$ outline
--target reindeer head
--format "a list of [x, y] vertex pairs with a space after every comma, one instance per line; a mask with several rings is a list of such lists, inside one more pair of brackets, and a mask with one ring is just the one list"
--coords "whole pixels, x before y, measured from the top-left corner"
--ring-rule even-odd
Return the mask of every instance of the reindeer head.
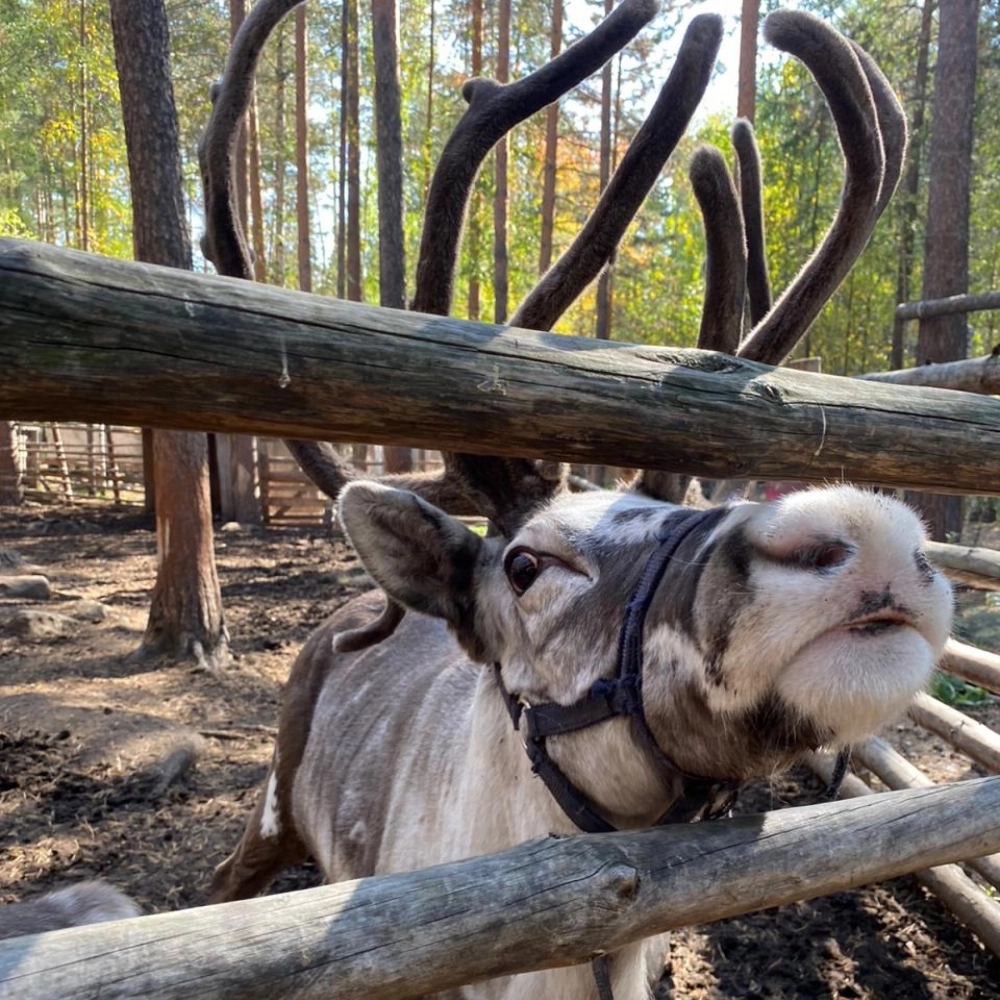
[[[529, 702], [570, 705], [586, 698], [597, 680], [615, 677], [623, 621], [638, 581], [665, 532], [698, 518], [673, 553], [661, 582], [649, 595], [643, 639], [643, 687], [648, 724], [684, 771], [738, 778], [767, 769], [810, 747], [858, 740], [899, 712], [928, 679], [950, 629], [950, 587], [922, 555], [923, 527], [908, 507], [889, 497], [844, 486], [798, 493], [772, 504], [741, 503], [703, 515], [641, 496], [605, 492], [560, 496], [527, 518], [511, 538], [484, 538], [411, 493], [364, 481], [347, 486], [339, 503], [342, 523], [366, 567], [389, 596], [409, 608], [445, 619], [469, 654], [479, 662], [500, 664], [505, 687]], [[693, 721], [703, 734], [688, 731]]]

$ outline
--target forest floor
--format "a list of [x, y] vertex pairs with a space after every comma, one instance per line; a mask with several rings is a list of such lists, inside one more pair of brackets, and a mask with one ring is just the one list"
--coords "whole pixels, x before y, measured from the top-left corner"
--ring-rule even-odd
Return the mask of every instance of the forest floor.
[[[369, 583], [355, 557], [342, 543], [316, 530], [260, 530], [226, 526], [215, 535], [226, 618], [236, 658], [219, 676], [189, 667], [131, 665], [128, 656], [141, 641], [155, 572], [155, 538], [150, 518], [100, 507], [35, 507], [0, 510], [0, 573], [17, 558], [50, 578], [56, 594], [35, 604], [0, 597], [0, 619], [25, 606], [66, 615], [45, 638], [0, 634], [0, 904], [75, 880], [100, 876], [131, 894], [148, 913], [199, 905], [204, 899], [213, 869], [233, 849], [266, 771], [283, 684], [296, 651], [314, 626]], [[1000, 963], [910, 877], [881, 885], [677, 932], [660, 994], [685, 1000], [857, 998], [876, 1000], [983, 1000], [1000, 997]], [[936, 739], [901, 721], [887, 734], [936, 779], [966, 778], [977, 771]], [[751, 787], [741, 797], [742, 812], [817, 800], [821, 789], [807, 774], [796, 772]], [[967, 641], [1000, 642], [1000, 611], [988, 609], [980, 593], [962, 597]], [[317, 870], [308, 866], [285, 873], [274, 890], [283, 891], [319, 884]], [[196, 765], [177, 776], [163, 769], [178, 749], [198, 755]], [[1000, 730], [1000, 698], [967, 711]]]

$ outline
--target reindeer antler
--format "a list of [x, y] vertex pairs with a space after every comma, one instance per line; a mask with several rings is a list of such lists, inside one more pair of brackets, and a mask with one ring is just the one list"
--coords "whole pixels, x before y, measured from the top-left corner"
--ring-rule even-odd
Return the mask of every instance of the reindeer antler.
[[[705, 225], [707, 254], [707, 283], [699, 345], [771, 364], [779, 363], [797, 343], [864, 249], [875, 223], [891, 197], [900, 174], [906, 146], [906, 130], [904, 114], [887, 80], [867, 53], [816, 18], [802, 12], [778, 11], [768, 16], [764, 34], [777, 47], [798, 56], [818, 82], [833, 114], [845, 160], [845, 182], [840, 207], [818, 250], [776, 304], [772, 306], [764, 240], [759, 153], [751, 124], [740, 119], [733, 128], [732, 139], [737, 154], [740, 185], [739, 204], [729, 189], [721, 158], [706, 151], [692, 165], [694, 182]], [[632, 482], [630, 489], [661, 499], [682, 502], [690, 477], [645, 469]], [[745, 290], [749, 291], [750, 311], [754, 329], [737, 350], [733, 337]], [[745, 239], [746, 256], [741, 258], [737, 244]]]
[[429, 191], [416, 276], [416, 290], [410, 309], [446, 316], [451, 306], [455, 265], [467, 202], [473, 181], [487, 153], [507, 132], [547, 105], [556, 100], [600, 68], [638, 34], [659, 10], [658, 0], [625, 0], [593, 31], [527, 77], [506, 85], [484, 79], [469, 80], [462, 89], [469, 107], [456, 126], [439, 159]]
[[252, 98], [255, 74], [263, 46], [278, 23], [303, 0], [259, 0], [250, 11], [233, 42], [222, 80], [211, 88], [213, 108], [208, 123], [198, 145], [199, 164], [202, 176], [206, 218], [206, 234], [201, 243], [204, 256], [214, 264], [219, 274], [253, 280], [253, 258], [242, 229], [234, 192], [234, 153], [240, 129]]
[[905, 115], [884, 77], [868, 56], [814, 16], [802, 12], [778, 11], [768, 16], [764, 26], [765, 37], [778, 48], [797, 56], [809, 69], [822, 90], [834, 118], [845, 163], [845, 181], [839, 209], [818, 250], [737, 351], [741, 357], [772, 364], [779, 363], [801, 338], [853, 265], [867, 243], [876, 222], [895, 188], [905, 153], [906, 140]]
[[[466, 206], [473, 181], [487, 153], [506, 132], [581, 82], [625, 46], [658, 11], [658, 0], [623, 0], [618, 8], [585, 37], [531, 75], [507, 85], [481, 79], [469, 81], [462, 90], [469, 107], [450, 137], [435, 172], [428, 198], [412, 309], [446, 315], [451, 305], [454, 271]], [[223, 79], [213, 95], [213, 112], [199, 148], [205, 191], [207, 231], [203, 249], [222, 275], [252, 279], [252, 260], [233, 199], [233, 148], [251, 97], [253, 77], [262, 48], [271, 31], [301, 0], [258, 0], [234, 41]], [[443, 475], [402, 474], [382, 477], [386, 483], [413, 490], [437, 506], [459, 514], [485, 513], [500, 530], [509, 530], [523, 512], [561, 487], [563, 477], [548, 465], [521, 460], [446, 454]], [[334, 496], [359, 474], [327, 443], [309, 441], [285, 441], [305, 473], [327, 495]]]
[[718, 15], [705, 14], [693, 19], [686, 33], [673, 68], [649, 114], [636, 134], [591, 215], [570, 247], [520, 304], [511, 319], [511, 325], [538, 330], [548, 330], [598, 274], [611, 258], [625, 232], [684, 132], [708, 84], [722, 38], [722, 21]]
[[751, 324], [755, 326], [765, 317], [772, 307], [772, 297], [767, 260], [763, 217], [761, 164], [759, 150], [752, 125], [747, 119], [737, 119], [731, 131], [731, 140], [737, 156], [739, 191], [747, 251], [746, 288]]

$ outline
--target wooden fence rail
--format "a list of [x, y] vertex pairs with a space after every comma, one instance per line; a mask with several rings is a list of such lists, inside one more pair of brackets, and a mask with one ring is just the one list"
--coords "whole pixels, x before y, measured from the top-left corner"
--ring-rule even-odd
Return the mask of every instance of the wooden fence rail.
[[336, 884], [315, 889], [0, 942], [0, 1000], [97, 1000], [209, 1000], [270, 1000], [281, 994], [301, 1000], [403, 1000], [499, 975], [577, 963], [651, 934], [849, 888], [924, 868], [1000, 851], [1000, 778], [986, 778], [933, 788], [909, 790], [704, 824], [669, 826], [645, 831], [536, 840], [496, 854], [409, 873]]
[[897, 305], [895, 313], [896, 317], [903, 320], [911, 320], [976, 311], [1000, 309], [1000, 291], [992, 291], [987, 293], [954, 295], [946, 298], [911, 302]]
[[717, 479], [851, 480], [958, 493], [1000, 494], [1000, 400], [941, 390], [889, 385], [776, 369], [701, 351], [613, 344], [362, 306], [241, 282], [102, 258], [39, 244], [1, 240], [0, 253], [0, 418], [64, 419], [372, 442], [675, 470]]

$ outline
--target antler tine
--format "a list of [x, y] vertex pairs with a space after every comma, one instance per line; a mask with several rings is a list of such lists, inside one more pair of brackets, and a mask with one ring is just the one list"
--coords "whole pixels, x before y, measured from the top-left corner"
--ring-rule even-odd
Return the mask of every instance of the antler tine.
[[751, 325], [755, 326], [765, 317], [772, 307], [772, 298], [764, 232], [762, 193], [763, 187], [760, 155], [752, 123], [745, 119], [737, 119], [732, 129], [731, 140], [737, 155], [739, 190], [747, 247], [747, 293]]
[[697, 346], [702, 349], [734, 354], [741, 340], [747, 281], [747, 251], [743, 221], [736, 189], [724, 158], [717, 148], [706, 146], [695, 151], [689, 167], [689, 175], [704, 221], [706, 249], [706, 280], [701, 324]]
[[797, 56], [807, 66], [822, 90], [835, 121], [845, 164], [845, 181], [840, 205], [833, 221], [817, 251], [760, 324], [752, 332], [737, 352], [741, 357], [773, 364], [779, 363], [796, 344], [853, 265], [866, 244], [877, 219], [886, 161], [879, 125], [879, 116], [867, 75], [852, 45], [814, 16], [802, 12], [778, 11], [768, 16], [764, 28], [767, 39], [778, 48]]
[[[623, 0], [619, 7], [586, 36], [530, 75], [505, 86], [487, 79], [468, 80], [462, 91], [469, 106], [442, 150], [428, 194], [411, 310], [447, 316], [452, 302], [455, 268], [469, 195], [482, 161], [503, 135], [591, 75], [638, 34], [659, 10], [659, 0]], [[421, 483], [421, 495], [429, 497], [427, 489], [446, 491], [465, 489], [476, 512], [485, 514], [497, 530], [508, 536], [531, 507], [557, 491], [564, 483], [564, 470], [524, 460], [444, 452], [445, 471], [440, 478]]]
[[885, 166], [875, 214], [879, 218], [893, 196], [901, 175], [908, 145], [908, 129], [905, 114], [891, 85], [873, 58], [855, 42], [851, 41], [851, 45], [867, 77], [875, 104], [885, 160]]
[[590, 33], [545, 65], [520, 80], [504, 85], [485, 79], [469, 80], [462, 91], [469, 105], [446, 144], [432, 179], [425, 211], [425, 222], [419, 252], [412, 310], [447, 316], [453, 295], [455, 266], [469, 193], [484, 158], [497, 141], [518, 124], [557, 99], [594, 72], [637, 35], [659, 10], [659, 0], [625, 0]]
[[[741, 338], [746, 289], [747, 254], [742, 217], [737, 192], [723, 156], [716, 147], [704, 146], [695, 151], [689, 167], [689, 174], [704, 220], [706, 251], [706, 283], [701, 325], [698, 341], [698, 348], [734, 354]], [[642, 469], [629, 485], [629, 491], [678, 504], [684, 501], [692, 478], [688, 474]]]
[[702, 14], [693, 19], [687, 30], [674, 66], [649, 115], [638, 131], [590, 217], [570, 247], [527, 296], [511, 318], [511, 325], [538, 330], [549, 330], [607, 263], [687, 126], [706, 89], [722, 38], [722, 20], [718, 15]]
[[206, 222], [206, 234], [202, 242], [203, 253], [215, 266], [220, 275], [253, 279], [253, 258], [243, 232], [233, 194], [234, 152], [240, 128], [252, 97], [255, 72], [263, 46], [278, 23], [304, 0], [258, 0], [244, 21], [233, 42], [222, 81], [212, 89], [213, 106], [208, 124], [198, 144], [199, 163], [203, 182]]
[[[206, 217], [206, 233], [202, 249], [221, 275], [253, 280], [252, 256], [243, 232], [234, 198], [234, 172], [233, 155], [238, 133], [252, 97], [254, 75], [264, 45], [279, 22], [304, 0], [258, 0], [234, 39], [222, 81], [213, 88], [213, 109], [198, 150], [203, 182]], [[317, 487], [333, 499], [348, 482], [360, 477], [357, 471], [341, 458], [330, 444], [323, 442], [286, 440], [286, 445], [304, 472]], [[459, 486], [445, 477], [401, 474], [384, 478], [387, 483], [420, 492], [431, 502], [459, 514], [472, 515], [478, 513]]]

